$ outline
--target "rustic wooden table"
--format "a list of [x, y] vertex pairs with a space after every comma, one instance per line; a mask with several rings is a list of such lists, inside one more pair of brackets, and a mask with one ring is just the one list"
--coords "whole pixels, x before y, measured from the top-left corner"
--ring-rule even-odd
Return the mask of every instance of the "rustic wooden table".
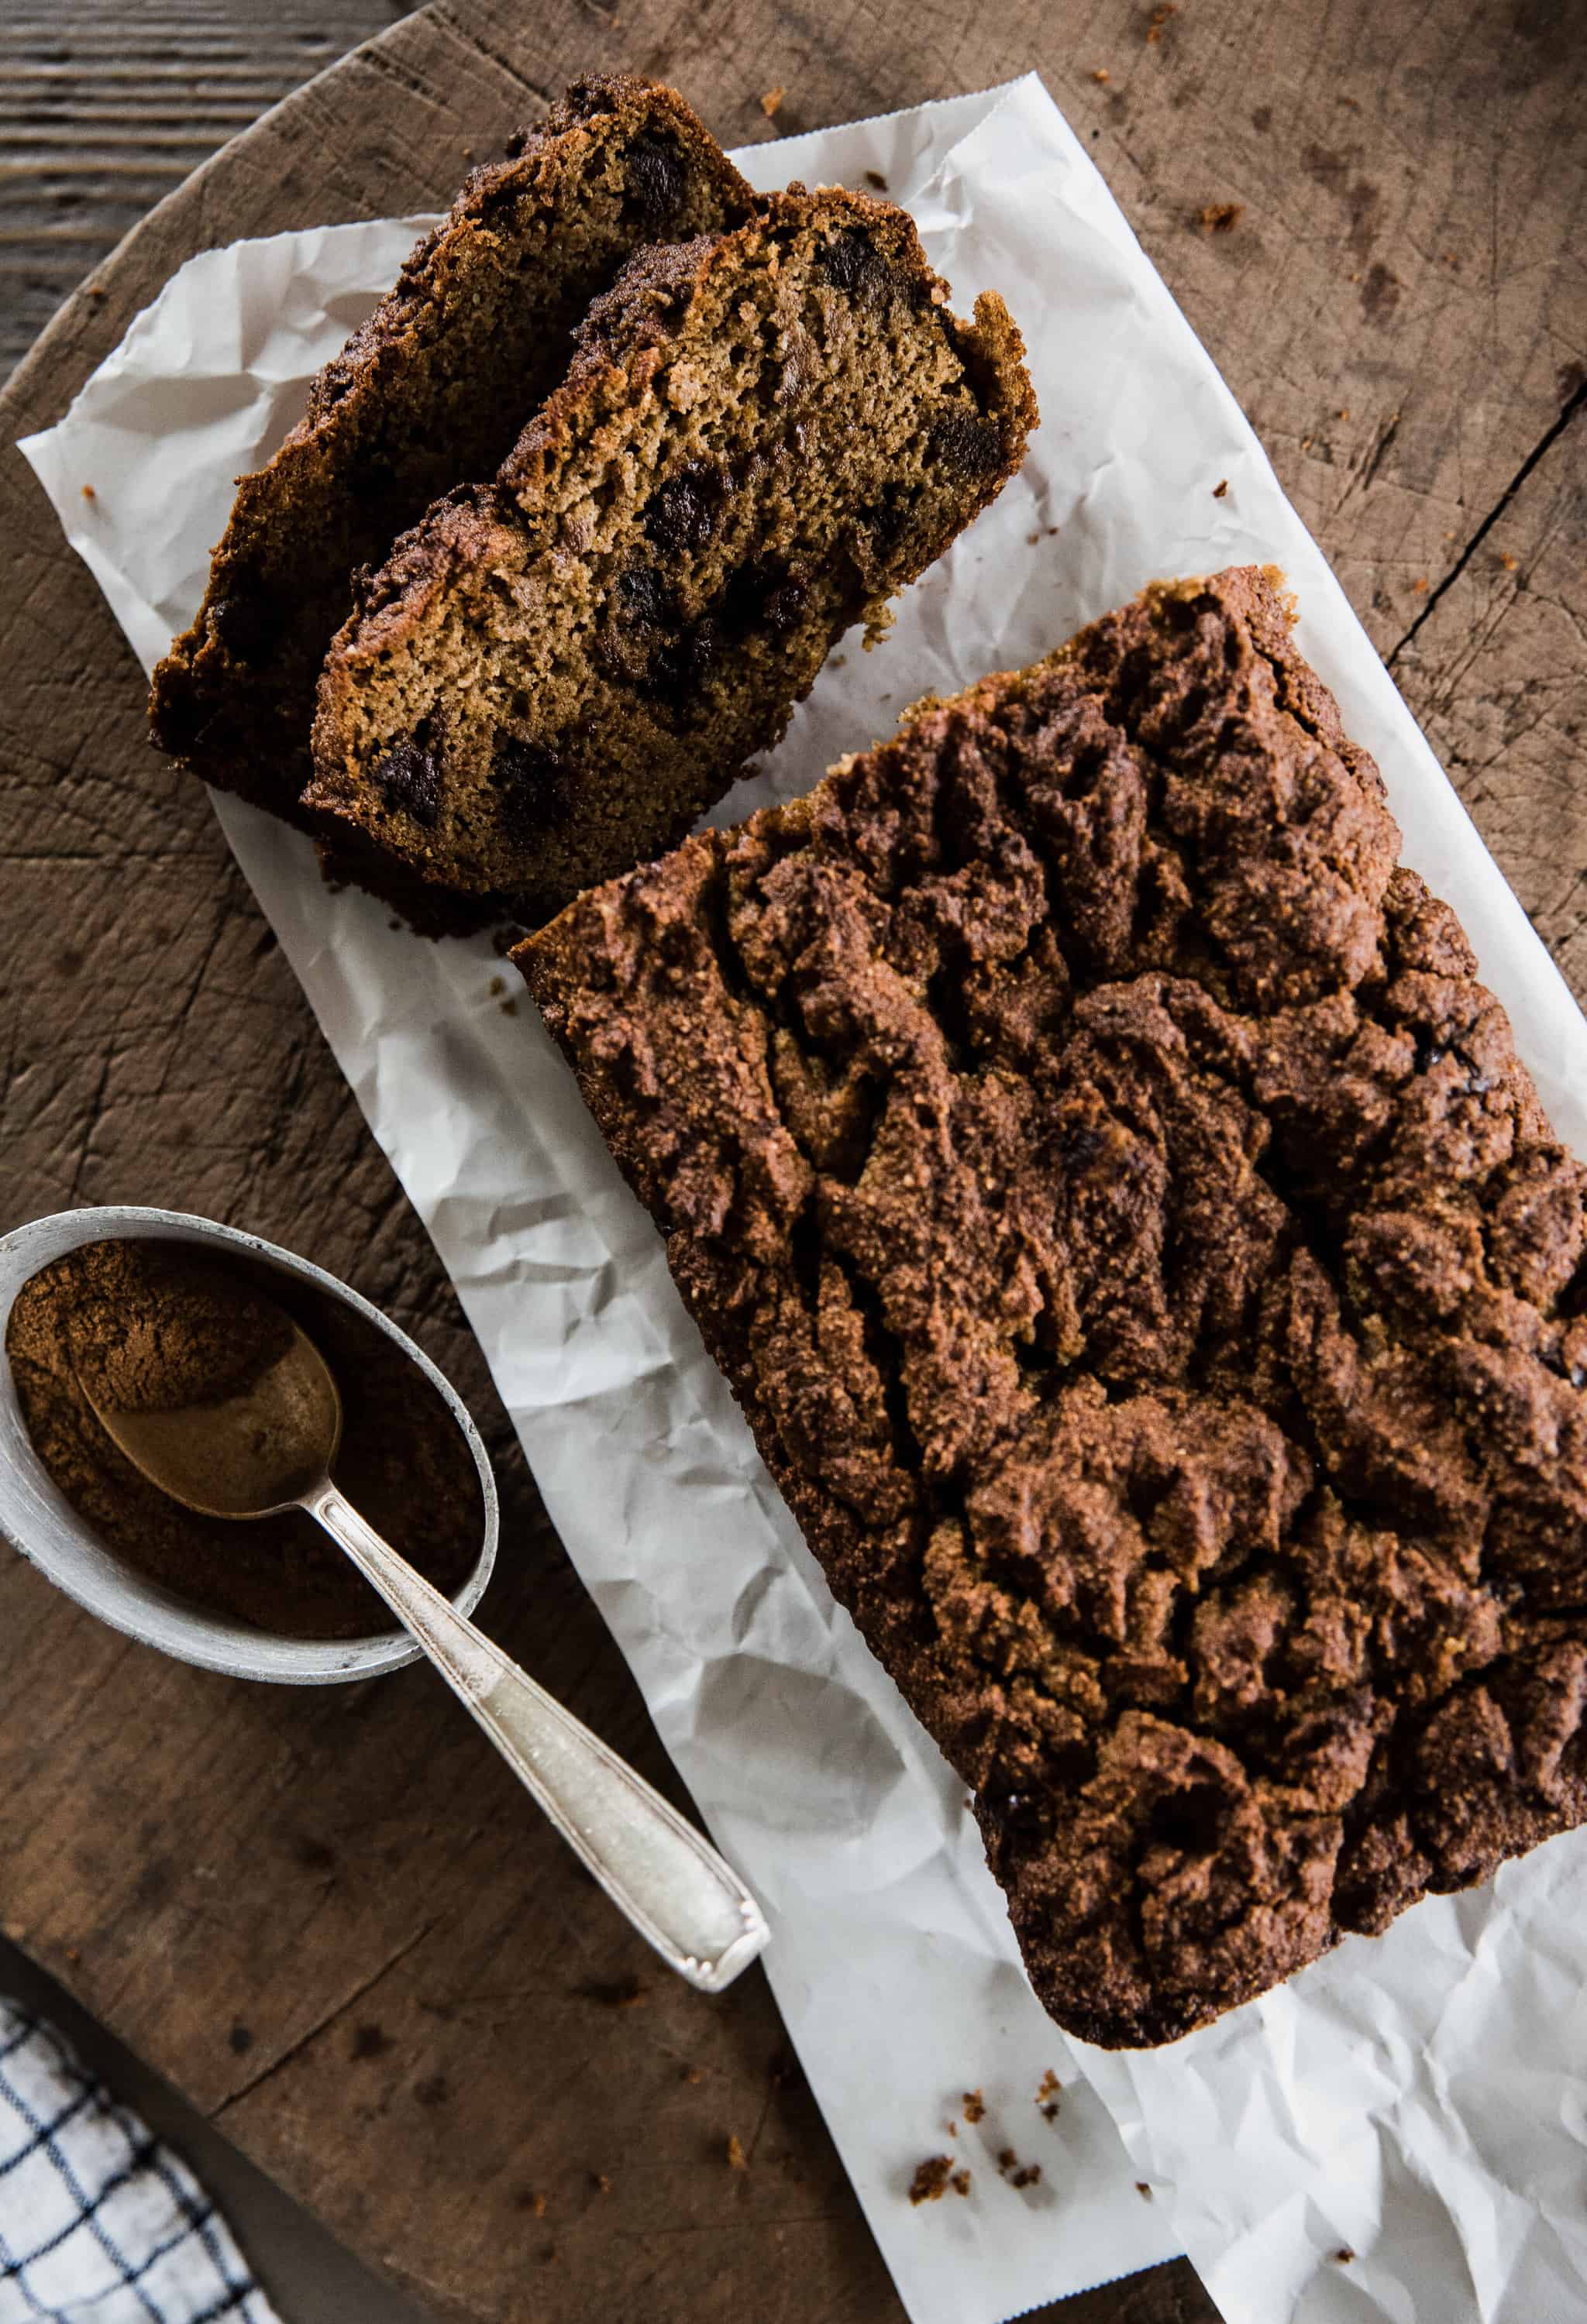
[[[14, 0], [1, 23], [0, 367], [68, 300], [0, 401], [1, 908], [6, 944], [0, 1222], [83, 1201], [158, 1200], [252, 1224], [346, 1275], [429, 1345], [485, 1421], [504, 1485], [506, 1551], [491, 1618], [508, 1645], [677, 1795], [633, 1687], [558, 1548], [431, 1250], [369, 1135], [196, 789], [171, 786], [142, 740], [142, 683], [88, 575], [66, 549], [13, 440], [51, 420], [177, 263], [235, 235], [442, 201], [464, 170], [578, 69], [619, 61], [678, 80], [727, 143], [773, 134], [759, 97], [781, 85], [780, 131], [1042, 70], [1245, 406], [1493, 849], [1580, 995], [1587, 991], [1586, 316], [1579, 255], [1587, 208], [1587, 51], [1573, 0], [1286, 0], [1256, 14], [1241, 0], [1021, 0], [966, 12], [942, 0], [833, 0], [820, 12], [687, 0], [447, 0], [395, 25], [378, 0]], [[900, 2312], [757, 1972], [716, 2005], [650, 1976], [647, 1959], [420, 1673], [329, 1695], [238, 1688], [130, 1648], [0, 1550], [0, 1923], [360, 2251], [447, 2317], [876, 2324]], [[1067, 2303], [1067, 2324], [1164, 2324], [1212, 2312], [1182, 2264]], [[392, 25], [188, 178], [189, 168], [352, 41]]]

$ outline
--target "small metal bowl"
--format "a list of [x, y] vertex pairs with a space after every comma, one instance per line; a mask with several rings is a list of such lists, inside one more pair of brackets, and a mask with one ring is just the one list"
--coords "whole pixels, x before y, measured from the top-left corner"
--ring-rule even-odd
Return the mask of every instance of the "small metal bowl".
[[[180, 1660], [235, 1677], [302, 1685], [346, 1682], [390, 1672], [418, 1659], [420, 1649], [401, 1629], [355, 1639], [316, 1641], [278, 1637], [198, 1607], [139, 1573], [111, 1550], [73, 1510], [45, 1471], [24, 1427], [9, 1363], [0, 1360], [0, 1532], [65, 1593], [109, 1625]], [[472, 1452], [483, 1495], [483, 1538], [479, 1559], [453, 1601], [466, 1614], [475, 1607], [491, 1575], [497, 1545], [498, 1504], [491, 1467], [482, 1441], [463, 1403], [429, 1359], [377, 1308], [317, 1266], [254, 1236], [205, 1219], [156, 1208], [116, 1205], [69, 1211], [28, 1222], [0, 1240], [0, 1347], [3, 1343], [13, 1302], [23, 1284], [48, 1264], [86, 1243], [132, 1239], [171, 1240], [216, 1248], [288, 1274], [345, 1303], [401, 1347], [446, 1402]]]

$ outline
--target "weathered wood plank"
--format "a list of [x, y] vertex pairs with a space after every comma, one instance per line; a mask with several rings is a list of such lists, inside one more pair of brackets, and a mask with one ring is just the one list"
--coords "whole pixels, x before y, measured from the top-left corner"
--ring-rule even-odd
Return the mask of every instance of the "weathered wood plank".
[[[798, 128], [1041, 68], [1240, 396], [1578, 991], [1587, 991], [1587, 834], [1582, 791], [1582, 226], [1587, 52], [1551, 0], [1498, 0], [1429, 13], [1416, 0], [1287, 0], [1255, 18], [1238, 0], [1068, 0], [966, 14], [943, 0], [835, 0], [821, 11], [695, 0], [552, 0], [530, 22], [516, 0], [454, 0], [399, 25], [183, 184], [67, 309], [0, 405], [0, 442], [54, 417], [136, 309], [189, 251], [238, 235], [443, 199], [463, 168], [581, 69], [623, 62], [677, 78], [727, 141], [773, 134], [758, 98], [783, 86], [776, 129]], [[0, 1914], [6, 1926], [354, 2244], [447, 2315], [764, 2317], [882, 2319], [899, 2311], [807, 2092], [773, 2074], [782, 2039], [758, 1976], [715, 2005], [650, 1978], [644, 1955], [417, 1674], [332, 1700], [231, 1688], [125, 1647], [10, 1561], [0, 1563]], [[208, 816], [143, 746], [138, 674], [14, 453], [0, 455], [0, 662], [12, 678], [0, 755], [0, 902], [11, 951], [1, 1021], [0, 1201], [8, 1220], [75, 1200], [159, 1199], [249, 1222], [347, 1275], [429, 1345], [485, 1421], [505, 1487], [507, 1554], [488, 1608], [500, 1636], [656, 1778], [671, 1781], [615, 1651], [556, 1548], [433, 1254], [365, 1130]], [[78, 206], [0, 222], [0, 260], [41, 265], [32, 315], [112, 227], [187, 164], [180, 136], [224, 134], [235, 102], [289, 87], [293, 44], [364, 30], [355, 0], [262, 11], [174, 0], [30, 2], [0, 25], [0, 59], [29, 57], [24, 177], [0, 177], [0, 202], [37, 198], [52, 156], [93, 160]], [[1183, 2268], [1075, 2302], [1075, 2323], [1165, 2324], [1210, 2312]], [[612, 2010], [582, 1988], [636, 1973], [652, 1987], [641, 2008]], [[754, 2169], [729, 2174], [722, 2144], [761, 2123]]]
[[0, 379], [17, 362], [67, 295], [157, 201], [174, 189], [199, 161], [355, 44], [389, 27], [396, 10], [383, 0], [281, 0], [262, 9], [232, 0], [15, 0], [0, 13]]
[[[1587, 47], [1576, 12], [1539, 0], [1483, 0], [1461, 11], [1353, 0], [1320, 10], [1215, 8], [1186, 0], [1155, 43], [1089, 42], [1084, 60], [1112, 73], [1084, 97], [1098, 160], [1136, 229], [1256, 425], [1289, 495], [1324, 547], [1381, 651], [1391, 653], [1578, 387], [1587, 351], [1587, 299], [1575, 251], [1587, 226]], [[1238, 204], [1232, 225], [1207, 230], [1203, 210]]]
[[1569, 416], [1392, 659], [1396, 676], [1501, 867], [1578, 996], [1587, 996], [1587, 787], [1582, 780], [1587, 729], [1587, 397], [1576, 386], [1568, 403]]

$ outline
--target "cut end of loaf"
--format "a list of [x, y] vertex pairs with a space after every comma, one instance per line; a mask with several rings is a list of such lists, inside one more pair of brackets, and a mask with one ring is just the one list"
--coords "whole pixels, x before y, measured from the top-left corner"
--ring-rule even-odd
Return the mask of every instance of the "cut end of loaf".
[[867, 198], [836, 193], [770, 197], [752, 222], [727, 235], [642, 254], [587, 315], [567, 383], [524, 432], [492, 488], [440, 505], [403, 540], [337, 640], [320, 685], [310, 807], [430, 886], [517, 899], [521, 918], [541, 920], [577, 890], [672, 844], [780, 732], [844, 628], [881, 615], [888, 597], [937, 558], [1018, 467], [1037, 414], [1016, 327], [995, 295], [981, 299], [973, 325], [953, 318], [905, 214]]
[[579, 81], [537, 127], [512, 140], [507, 160], [473, 171], [445, 219], [411, 254], [393, 289], [310, 387], [306, 414], [267, 467], [242, 480], [198, 616], [156, 670], [149, 703], [152, 741], [193, 774], [312, 828], [300, 796], [308, 779], [315, 687], [330, 641], [351, 610], [355, 573], [384, 563], [397, 537], [461, 478], [490, 478], [533, 409], [562, 379], [579, 319], [638, 247], [720, 227], [750, 213], [751, 190], [678, 95], [623, 74]]

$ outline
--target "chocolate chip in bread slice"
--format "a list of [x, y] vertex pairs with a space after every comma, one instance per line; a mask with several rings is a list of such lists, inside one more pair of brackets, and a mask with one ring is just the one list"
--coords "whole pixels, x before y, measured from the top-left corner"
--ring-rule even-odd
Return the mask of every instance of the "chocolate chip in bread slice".
[[364, 876], [430, 930], [487, 902], [533, 926], [576, 892], [673, 844], [782, 729], [840, 634], [854, 621], [882, 622], [886, 599], [937, 558], [1018, 467], [1037, 414], [1018, 331], [998, 296], [983, 295], [971, 325], [955, 318], [903, 211], [863, 196], [794, 187], [733, 232], [640, 254], [590, 312], [567, 380], [530, 424], [494, 483], [453, 493], [401, 542], [335, 641], [321, 681], [309, 803], [365, 851]]
[[412, 251], [395, 286], [312, 384], [306, 414], [266, 467], [242, 479], [198, 617], [155, 672], [150, 716], [155, 742], [206, 780], [300, 823], [317, 679], [331, 639], [352, 608], [354, 569], [383, 562], [396, 539], [443, 493], [464, 479], [494, 474], [533, 410], [566, 374], [575, 327], [638, 247], [718, 229], [750, 212], [750, 189], [680, 97], [624, 75], [579, 81], [538, 128], [515, 139], [506, 161], [474, 171], [442, 223]]

